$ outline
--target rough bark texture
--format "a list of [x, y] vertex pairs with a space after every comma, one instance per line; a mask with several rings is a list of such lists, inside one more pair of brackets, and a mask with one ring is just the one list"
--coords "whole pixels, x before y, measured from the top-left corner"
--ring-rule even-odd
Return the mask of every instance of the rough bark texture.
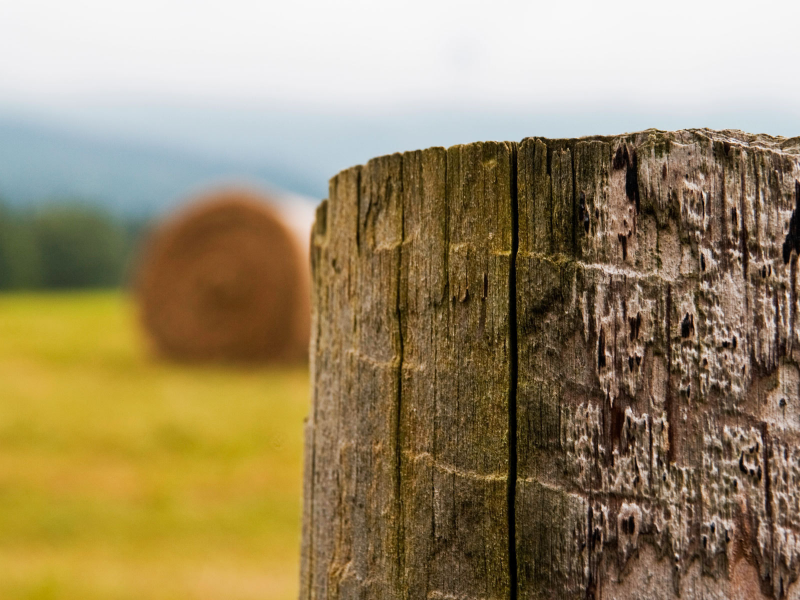
[[305, 502], [301, 599], [390, 598], [514, 599], [565, 598], [800, 598], [800, 326], [798, 322], [797, 273], [800, 230], [800, 141], [726, 131], [690, 130], [568, 140], [525, 139], [520, 143], [482, 143], [381, 157], [332, 179], [329, 200], [321, 204], [312, 238], [314, 276], [312, 362], [314, 397], [307, 428]]

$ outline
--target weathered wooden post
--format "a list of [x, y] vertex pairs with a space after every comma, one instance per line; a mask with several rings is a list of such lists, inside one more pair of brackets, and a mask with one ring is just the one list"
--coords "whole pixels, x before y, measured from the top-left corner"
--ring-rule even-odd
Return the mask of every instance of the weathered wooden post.
[[691, 130], [563, 140], [528, 138], [519, 143], [482, 143], [386, 156], [338, 174], [331, 182], [329, 199], [320, 206], [311, 242], [314, 274], [312, 364], [314, 399], [307, 427], [305, 502], [301, 599], [773, 598], [800, 598], [800, 329], [797, 282], [800, 231], [800, 141], [726, 131]]

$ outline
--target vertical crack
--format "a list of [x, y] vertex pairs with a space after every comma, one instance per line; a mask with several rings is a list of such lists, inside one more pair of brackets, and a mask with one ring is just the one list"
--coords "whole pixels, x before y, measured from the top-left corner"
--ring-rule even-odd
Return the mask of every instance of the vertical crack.
[[396, 313], [398, 332], [398, 362], [395, 433], [395, 459], [396, 463], [395, 486], [396, 517], [398, 526], [397, 537], [397, 590], [406, 590], [404, 570], [405, 566], [405, 535], [402, 496], [402, 445], [401, 441], [402, 429], [402, 403], [404, 352], [402, 282], [403, 278], [403, 245], [405, 241], [405, 190], [402, 189], [403, 175], [406, 159], [401, 157], [399, 180], [401, 185], [399, 214], [400, 224], [400, 242], [398, 247], [396, 283]]
[[509, 569], [510, 600], [516, 600], [518, 593], [518, 580], [516, 546], [516, 534], [515, 513], [517, 474], [517, 406], [518, 360], [516, 272], [516, 262], [519, 244], [519, 225], [517, 183], [517, 147], [513, 145], [511, 159], [511, 182], [510, 189], [511, 201], [512, 243], [509, 274], [509, 343], [510, 347], [509, 392], [509, 415], [508, 430], [509, 464], [507, 509], [508, 513]]

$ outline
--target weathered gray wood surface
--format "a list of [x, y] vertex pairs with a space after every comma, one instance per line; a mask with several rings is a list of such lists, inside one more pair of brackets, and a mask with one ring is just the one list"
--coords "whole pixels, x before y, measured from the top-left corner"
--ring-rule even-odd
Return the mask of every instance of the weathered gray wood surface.
[[314, 396], [307, 432], [301, 599], [700, 598], [800, 598], [800, 325], [798, 321], [797, 266], [800, 236], [800, 141], [730, 132], [694, 130], [566, 140], [526, 139], [519, 143], [480, 143], [387, 156], [340, 173], [331, 181], [330, 198], [319, 208], [311, 248], [314, 271], [312, 365]]

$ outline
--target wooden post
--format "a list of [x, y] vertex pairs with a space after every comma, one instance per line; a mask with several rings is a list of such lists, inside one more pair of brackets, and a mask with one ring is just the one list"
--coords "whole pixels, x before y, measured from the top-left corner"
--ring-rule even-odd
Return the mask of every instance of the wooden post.
[[529, 138], [519, 143], [479, 143], [386, 156], [333, 177], [328, 200], [319, 207], [311, 245], [314, 287], [311, 360], [314, 397], [307, 428], [301, 600], [378, 599], [470, 599], [800, 598], [800, 322], [798, 318], [797, 269], [800, 235], [800, 141], [728, 131], [693, 130], [668, 133], [652, 130], [631, 135], [560, 140]]

